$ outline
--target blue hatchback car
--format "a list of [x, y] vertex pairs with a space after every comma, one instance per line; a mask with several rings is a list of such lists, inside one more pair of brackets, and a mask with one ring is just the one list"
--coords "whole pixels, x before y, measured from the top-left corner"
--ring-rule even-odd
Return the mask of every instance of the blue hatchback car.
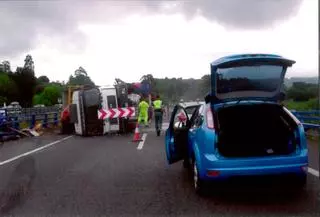
[[206, 181], [224, 181], [230, 178], [239, 177], [253, 177], [290, 175], [290, 182], [298, 184], [294, 186], [301, 188], [305, 186], [308, 166], [308, 152], [305, 134], [303, 126], [295, 116], [279, 102], [282, 92], [283, 82], [287, 68], [292, 66], [296, 62], [277, 55], [267, 54], [242, 54], [223, 57], [211, 63], [211, 91], [205, 98], [205, 102], [193, 106], [192, 116], [189, 109], [180, 104], [174, 107], [165, 137], [165, 145], [167, 158], [169, 165], [184, 159], [184, 166], [192, 169], [194, 186], [197, 193], [204, 193]]

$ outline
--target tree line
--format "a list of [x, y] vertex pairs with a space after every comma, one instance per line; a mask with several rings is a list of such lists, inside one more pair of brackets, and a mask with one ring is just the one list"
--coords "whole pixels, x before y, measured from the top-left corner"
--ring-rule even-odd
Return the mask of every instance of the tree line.
[[[210, 75], [205, 75], [200, 79], [196, 79], [168, 78], [160, 79], [154, 78], [155, 82], [156, 88], [166, 103], [177, 103], [182, 99], [185, 101], [200, 99], [200, 100], [204, 100], [204, 96], [209, 92], [211, 88], [210, 79]], [[285, 102], [290, 102], [291, 107], [295, 108], [295, 105], [299, 104], [303, 104], [308, 105], [303, 109], [318, 109], [318, 85], [316, 82], [310, 83], [300, 81], [296, 77], [294, 82], [288, 82], [288, 79], [285, 80], [284, 86], [285, 98]], [[306, 80], [305, 78], [301, 78], [302, 81]]]
[[[4, 103], [8, 104], [17, 100], [22, 107], [30, 107], [37, 104], [41, 104], [48, 106], [58, 104], [62, 96], [62, 92], [67, 85], [90, 85], [95, 86], [94, 82], [92, 81], [87, 72], [83, 67], [79, 67], [69, 78], [67, 82], [58, 82], [50, 81], [47, 76], [35, 77], [34, 62], [31, 55], [27, 55], [24, 61], [23, 67], [18, 67], [13, 73], [11, 70], [9, 61], [3, 61], [0, 68], [0, 107]], [[152, 94], [159, 94], [164, 102], [164, 103], [169, 104], [178, 103], [182, 98], [184, 101], [203, 100], [205, 95], [210, 91], [210, 75], [205, 75], [200, 79], [167, 78], [154, 78], [152, 74], [146, 74], [141, 77], [140, 82], [143, 84], [147, 84]], [[318, 96], [318, 85], [314, 83], [301, 82], [296, 78], [294, 82], [286, 83], [285, 87], [286, 101], [295, 102], [308, 102], [311, 108], [317, 108]]]
[[66, 85], [74, 85], [89, 84], [94, 85], [94, 83], [87, 74], [87, 73], [81, 66], [76, 70], [72, 76], [71, 74], [67, 83], [63, 82], [54, 81], [50, 81], [47, 76], [43, 76], [35, 77], [35, 71], [34, 62], [31, 55], [27, 55], [24, 61], [23, 67], [17, 67], [15, 71], [11, 71], [10, 62], [8, 61], [3, 61], [0, 68], [0, 107], [2, 107], [4, 103], [9, 104], [12, 102], [18, 102], [23, 107], [31, 107], [35, 105], [41, 104], [46, 106], [50, 106], [61, 103], [60, 100], [62, 96], [62, 92]]

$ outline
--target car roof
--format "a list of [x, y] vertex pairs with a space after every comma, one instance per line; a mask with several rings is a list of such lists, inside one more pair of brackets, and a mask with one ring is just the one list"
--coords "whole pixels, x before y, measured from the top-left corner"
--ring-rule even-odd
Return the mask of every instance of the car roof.
[[273, 54], [263, 54], [253, 53], [251, 54], [239, 54], [226, 56], [218, 59], [212, 62], [211, 65], [214, 66], [219, 67], [217, 66], [230, 62], [245, 59], [253, 59], [257, 58], [264, 59], [276, 59], [285, 61], [294, 65], [295, 61], [287, 59], [279, 55]]
[[206, 102], [202, 101], [198, 101], [200, 102], [194, 101], [190, 101], [192, 102], [187, 102], [179, 103], [180, 106], [184, 108], [192, 107], [204, 104]]

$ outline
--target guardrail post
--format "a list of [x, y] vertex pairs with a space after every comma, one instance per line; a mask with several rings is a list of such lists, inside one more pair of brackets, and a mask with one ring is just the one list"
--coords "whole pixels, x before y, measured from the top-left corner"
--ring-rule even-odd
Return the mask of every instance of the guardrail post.
[[58, 113], [54, 113], [54, 125], [57, 126], [59, 122], [58, 117]]
[[47, 128], [48, 126], [48, 114], [46, 114], [48, 113], [44, 114], [44, 117], [42, 125], [43, 128]]
[[34, 114], [32, 114], [31, 119], [30, 127], [31, 129], [35, 127], [36, 119], [36, 115]]
[[13, 125], [14, 129], [20, 130], [18, 129], [20, 129], [18, 117], [11, 118], [13, 119]]

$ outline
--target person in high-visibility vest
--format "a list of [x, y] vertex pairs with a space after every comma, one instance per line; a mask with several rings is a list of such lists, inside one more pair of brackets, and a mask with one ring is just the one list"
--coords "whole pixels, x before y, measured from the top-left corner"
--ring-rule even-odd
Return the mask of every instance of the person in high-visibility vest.
[[153, 111], [152, 102], [150, 106], [149, 104], [148, 113], [148, 124], [150, 125], [152, 121], [153, 113]]
[[148, 126], [148, 111], [149, 105], [144, 98], [142, 98], [139, 104], [138, 109], [139, 109], [138, 122], [139, 124], [144, 123], [145, 126]]
[[158, 96], [157, 94], [156, 99], [153, 103], [154, 107], [155, 123], [155, 127], [157, 134], [157, 136], [160, 136], [160, 134], [162, 127], [163, 110], [162, 99], [161, 101], [159, 94]]

